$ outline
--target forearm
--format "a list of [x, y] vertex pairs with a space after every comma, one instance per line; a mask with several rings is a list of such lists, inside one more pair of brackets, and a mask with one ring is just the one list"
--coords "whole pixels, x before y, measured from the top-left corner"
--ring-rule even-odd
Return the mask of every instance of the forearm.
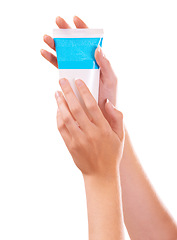
[[87, 205], [88, 220], [89, 236], [89, 240], [124, 240], [123, 229], [123, 218], [122, 213], [121, 194], [119, 177], [118, 176], [111, 179], [106, 178], [88, 177], [84, 177], [85, 189], [86, 193]]
[[147, 239], [151, 239], [172, 240], [177, 238], [177, 229], [173, 220], [168, 213], [158, 198], [142, 168], [134, 151], [127, 132], [126, 130], [124, 152], [121, 162], [120, 170], [122, 194], [124, 218], [127, 229], [132, 240]]

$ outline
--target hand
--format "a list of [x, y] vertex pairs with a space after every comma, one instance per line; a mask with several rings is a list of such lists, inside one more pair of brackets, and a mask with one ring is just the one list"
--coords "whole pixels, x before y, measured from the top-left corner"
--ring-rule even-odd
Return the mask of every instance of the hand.
[[107, 176], [111, 177], [116, 175], [122, 155], [123, 150], [124, 138], [123, 116], [121, 112], [114, 108], [112, 104], [108, 101], [105, 104], [105, 110], [114, 120], [114, 126], [113, 130], [103, 115], [94, 98], [85, 84], [82, 80], [76, 80], [75, 82], [79, 92], [85, 104], [87, 110], [91, 118], [89, 118], [81, 106], [70, 85], [67, 79], [60, 79], [60, 85], [63, 92], [56, 92], [55, 96], [58, 104], [57, 119], [57, 123], [58, 129], [76, 165], [84, 175], [97, 176]]
[[[107, 113], [104, 108], [106, 99], [110, 99], [109, 100], [115, 107], [116, 103], [117, 79], [117, 78], [113, 70], [109, 61], [105, 56], [101, 48], [97, 48], [95, 52], [95, 58], [97, 62], [97, 63], [100, 67], [100, 76], [99, 91], [98, 104], [102, 112], [105, 117], [110, 123], [111, 125], [112, 120], [110, 116]], [[51, 63], [57, 68], [58, 68], [57, 61], [57, 57], [51, 53], [47, 51], [42, 49], [41, 52], [42, 56]], [[59, 28], [65, 29], [72, 28], [66, 22], [63, 18], [59, 17], [56, 18], [56, 23]], [[73, 19], [76, 28], [88, 28], [87, 26], [79, 17], [75, 16]], [[55, 50], [55, 47], [53, 38], [47, 35], [44, 35], [44, 41], [51, 49]]]

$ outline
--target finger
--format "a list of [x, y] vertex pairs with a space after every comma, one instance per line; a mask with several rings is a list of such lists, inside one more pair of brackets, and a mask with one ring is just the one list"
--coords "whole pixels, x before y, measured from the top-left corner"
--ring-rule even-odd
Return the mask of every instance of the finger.
[[[76, 121], [76, 120], [72, 114], [66, 101], [64, 97], [63, 98], [63, 102], [70, 113], [75, 121]], [[57, 103], [58, 107], [59, 107], [58, 101]], [[76, 123], [78, 126], [80, 125], [76, 122]], [[56, 92], [56, 94], [57, 94], [57, 93]], [[58, 94], [59, 94], [59, 93], [58, 92]], [[62, 94], [62, 96], [63, 96], [63, 95]]]
[[80, 104], [71, 87], [67, 79], [63, 78], [59, 80], [59, 82], [66, 99], [67, 103], [72, 114], [78, 123], [81, 129], [84, 131], [87, 130], [85, 131], [89, 130], [91, 122], [89, 120], [86, 114]]
[[55, 95], [58, 106], [64, 123], [66, 127], [71, 135], [72, 136], [76, 138], [80, 136], [82, 134], [81, 130], [76, 123], [69, 111], [69, 110], [64, 102], [64, 97], [62, 93], [63, 92], [57, 91]]
[[55, 56], [51, 53], [43, 49], [40, 50], [42, 56], [48, 61], [53, 64], [56, 68], [58, 68], [57, 57]]
[[70, 29], [71, 28], [67, 22], [62, 18], [59, 16], [56, 18], [56, 23], [59, 28], [64, 29]]
[[78, 16], [74, 16], [73, 19], [74, 23], [77, 29], [78, 28], [88, 28], [88, 27]]
[[69, 143], [72, 137], [65, 125], [63, 120], [62, 117], [61, 113], [58, 107], [57, 112], [57, 127], [67, 147], [68, 147], [68, 143]]
[[117, 78], [115, 74], [109, 61], [104, 54], [102, 49], [99, 45], [98, 47], [95, 51], [95, 57], [96, 61], [100, 68], [101, 74], [101, 78], [103, 82], [109, 86], [115, 85], [117, 82]]
[[51, 48], [54, 50], [55, 50], [55, 46], [53, 38], [48, 35], [44, 35], [43, 38], [44, 42]]
[[92, 120], [95, 124], [100, 125], [104, 122], [103, 119], [104, 121], [103, 115], [96, 101], [89, 90], [85, 83], [82, 80], [78, 79], [75, 82], [81, 96], [83, 100], [88, 111], [92, 118]]
[[123, 118], [123, 114], [115, 108], [111, 102], [107, 99], [106, 103], [105, 104], [105, 109], [108, 114], [109, 114], [110, 118], [109, 123], [114, 132], [117, 134], [120, 140], [123, 140], [124, 136], [124, 129]]

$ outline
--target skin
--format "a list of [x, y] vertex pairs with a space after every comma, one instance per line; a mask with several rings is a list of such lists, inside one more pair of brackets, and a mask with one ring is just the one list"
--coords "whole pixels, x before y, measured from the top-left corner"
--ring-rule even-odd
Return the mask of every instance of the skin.
[[[161, 202], [151, 185], [141, 166], [134, 150], [127, 130], [125, 128], [125, 140], [123, 154], [121, 162], [118, 171], [117, 181], [119, 188], [121, 183], [122, 196], [124, 220], [127, 229], [131, 239], [134, 240], [154, 240], [177, 240], [177, 227], [173, 219], [169, 214]], [[102, 50], [96, 49], [95, 54], [95, 58], [101, 70], [100, 77], [99, 99], [98, 104], [104, 116], [114, 130], [117, 126], [117, 117], [114, 111], [106, 111], [105, 99], [109, 99], [114, 106], [116, 103], [116, 97], [117, 77], [116, 77], [109, 61], [103, 54]], [[56, 56], [45, 50], [41, 50], [42, 56], [50, 62], [57, 68], [57, 63]], [[77, 28], [87, 28], [87, 25], [79, 18], [75, 16], [73, 19], [74, 23]], [[63, 18], [57, 17], [56, 22], [59, 28], [70, 28]], [[53, 49], [55, 49], [53, 39], [49, 36], [45, 34], [44, 41]], [[90, 191], [86, 190], [87, 198], [91, 200], [91, 188], [87, 187]], [[116, 206], [120, 206], [120, 202], [118, 201]], [[116, 228], [120, 228], [118, 224]], [[119, 178], [119, 171], [120, 173], [120, 181]], [[91, 225], [91, 218], [90, 223]]]
[[89, 228], [89, 240], [93, 240], [100, 239], [105, 240], [109, 238], [113, 240], [120, 239], [124, 239], [123, 232], [123, 220], [120, 188], [119, 171], [120, 161], [122, 157], [124, 141], [124, 135], [123, 118], [122, 113], [115, 109], [109, 101], [106, 101], [105, 108], [107, 112], [112, 112], [116, 115], [117, 127], [113, 130], [102, 113], [96, 101], [85, 84], [82, 80], [76, 80], [76, 85], [81, 96], [85, 104], [87, 111], [91, 117], [89, 118], [81, 106], [70, 85], [67, 79], [60, 79], [60, 85], [63, 93], [58, 91], [55, 96], [58, 105], [57, 118], [57, 123], [58, 129], [76, 165], [81, 171], [83, 175], [85, 186], [87, 201], [88, 220]]
[[87, 111], [90, 116], [90, 120], [81, 106], [70, 85], [67, 79], [60, 79], [60, 85], [64, 94], [64, 97], [61, 91], [56, 93], [56, 98], [58, 105], [58, 113], [57, 120], [58, 128], [68, 149], [70, 152], [76, 165], [84, 175], [94, 176], [111, 177], [114, 172], [116, 173], [123, 151], [123, 139], [124, 135], [123, 130], [123, 118], [122, 113], [115, 109], [109, 101], [105, 103], [105, 109], [108, 111], [116, 111], [117, 121], [117, 128], [113, 131], [111, 127], [103, 115], [98, 105], [85, 84], [82, 80], [77, 80], [76, 85], [81, 96], [86, 106]]

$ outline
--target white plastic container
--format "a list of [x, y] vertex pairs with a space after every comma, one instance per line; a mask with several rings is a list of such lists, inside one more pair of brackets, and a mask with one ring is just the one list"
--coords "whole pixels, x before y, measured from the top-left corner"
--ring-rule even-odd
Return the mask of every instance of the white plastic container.
[[59, 71], [59, 78], [67, 78], [69, 81], [73, 90], [81, 103], [83, 104], [82, 100], [79, 94], [75, 85], [75, 79], [81, 79], [85, 82], [89, 89], [92, 94], [98, 103], [99, 85], [100, 73], [100, 69], [95, 60], [94, 55], [95, 51], [98, 46], [102, 47], [103, 33], [103, 29], [54, 29], [53, 34], [57, 56], [58, 65]]

